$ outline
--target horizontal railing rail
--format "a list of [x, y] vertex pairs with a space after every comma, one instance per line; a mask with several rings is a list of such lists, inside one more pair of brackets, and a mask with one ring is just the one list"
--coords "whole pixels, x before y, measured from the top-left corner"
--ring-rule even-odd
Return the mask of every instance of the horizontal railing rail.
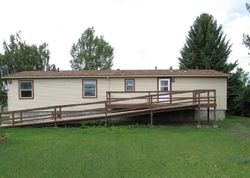
[[[106, 100], [102, 101], [82, 103], [73, 104], [57, 105], [45, 107], [34, 108], [24, 109], [12, 111], [0, 112], [0, 125], [4, 123], [10, 124], [14, 126], [15, 124], [20, 123], [35, 121], [47, 121], [54, 122], [55, 125], [60, 121], [64, 119], [85, 118], [89, 116], [102, 115], [106, 118], [111, 115], [108, 114], [121, 113], [126, 114], [126, 112], [133, 110], [138, 110], [147, 108], [151, 108], [168, 106], [172, 105], [172, 106], [188, 104], [193, 105], [216, 105], [216, 90], [212, 89], [206, 90], [190, 90], [161, 92], [157, 91], [135, 91], [131, 92], [119, 91], [110, 91], [106, 92]], [[71, 111], [69, 110], [73, 108], [77, 107], [79, 108]]]

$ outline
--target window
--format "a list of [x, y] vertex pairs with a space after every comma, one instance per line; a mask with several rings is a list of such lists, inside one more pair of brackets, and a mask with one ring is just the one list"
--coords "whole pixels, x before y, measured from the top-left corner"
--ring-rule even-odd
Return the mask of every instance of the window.
[[125, 79], [125, 91], [135, 91], [135, 80], [133, 79]]
[[97, 97], [97, 80], [93, 80], [87, 79], [89, 80], [83, 80], [83, 97]]
[[22, 99], [33, 99], [33, 93], [34, 95], [33, 88], [33, 81], [19, 81], [19, 98]]
[[159, 91], [165, 92], [169, 91], [170, 83], [170, 79], [159, 79]]

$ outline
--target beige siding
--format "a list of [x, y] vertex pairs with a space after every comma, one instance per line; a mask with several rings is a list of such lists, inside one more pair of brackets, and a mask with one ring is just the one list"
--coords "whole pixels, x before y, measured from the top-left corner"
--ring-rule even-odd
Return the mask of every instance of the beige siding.
[[34, 99], [19, 99], [18, 94], [18, 81], [14, 80], [12, 84], [9, 87], [9, 106], [8, 104], [10, 110], [23, 109], [28, 108], [41, 107], [57, 105], [66, 104], [80, 103], [96, 101], [102, 100], [106, 97], [105, 92], [107, 89], [107, 84], [106, 79], [98, 79], [98, 98], [88, 99], [82, 97], [82, 79], [35, 79], [34, 82]]
[[[97, 92], [98, 98], [82, 98], [82, 79], [34, 79], [34, 99], [19, 99], [18, 92], [18, 80], [13, 80], [11, 85], [9, 84], [8, 102], [8, 106], [9, 110], [25, 109], [30, 108], [51, 106], [55, 105], [68, 104], [101, 101], [106, 99], [106, 91], [124, 91], [125, 89], [124, 83], [124, 78], [112, 78], [108, 79], [104, 78], [99, 78], [101, 79], [97, 79]], [[151, 90], [157, 90], [157, 78], [135, 78], [135, 86], [137, 91], [140, 90], [144, 91]], [[115, 97], [121, 97], [121, 93], [119, 95]], [[88, 108], [92, 108], [90, 105]], [[75, 107], [70, 109], [76, 109]], [[130, 95], [133, 96], [138, 96], [136, 95]]]
[[[18, 80], [12, 80], [12, 84], [9, 84], [8, 101], [8, 110], [13, 110], [49, 106], [65, 104], [81, 103], [90, 102], [101, 101], [106, 99], [106, 91], [125, 91], [125, 86], [124, 78], [100, 78], [96, 80], [98, 84], [97, 88], [98, 98], [92, 98], [88, 99], [86, 98], [82, 98], [82, 79], [34, 79], [34, 99], [26, 99], [20, 100], [18, 94]], [[217, 93], [217, 99], [218, 109], [226, 110], [226, 78], [175, 78], [175, 82], [172, 83], [172, 90], [183, 90], [206, 89], [216, 89]], [[135, 78], [135, 91], [157, 91], [157, 77], [154, 78]], [[129, 94], [120, 95], [122, 94], [117, 94], [112, 97], [124, 97]], [[138, 96], [138, 94], [131, 94], [130, 92], [129, 97]], [[89, 106], [90, 109], [93, 106]]]
[[[135, 80], [135, 91], [156, 91], [157, 89], [157, 78], [134, 78]], [[111, 78], [110, 81], [110, 91], [124, 91], [125, 89], [125, 78]], [[136, 97], [146, 95], [148, 94], [146, 93], [122, 93], [124, 94], [119, 93], [115, 94], [115, 93], [110, 97], [115, 98], [119, 98]], [[146, 101], [144, 100], [134, 100], [136, 99], [128, 101], [125, 103], [141, 103]], [[124, 103], [125, 102], [120, 102], [120, 103]]]
[[175, 80], [172, 84], [172, 90], [186, 90], [205, 89], [216, 89], [216, 93], [217, 107], [218, 110], [226, 110], [227, 108], [227, 99], [226, 101], [227, 95], [227, 79], [225, 78], [175, 78]]

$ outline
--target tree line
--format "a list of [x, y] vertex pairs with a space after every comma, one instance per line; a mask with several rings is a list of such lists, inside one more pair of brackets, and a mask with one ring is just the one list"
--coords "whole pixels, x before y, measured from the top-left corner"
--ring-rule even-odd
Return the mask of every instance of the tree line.
[[[238, 60], [232, 63], [227, 60], [231, 52], [231, 46], [230, 41], [226, 39], [226, 35], [224, 35], [222, 25], [218, 25], [216, 20], [211, 14], [203, 13], [195, 19], [194, 23], [190, 28], [184, 47], [180, 50], [179, 65], [180, 69], [212, 69], [230, 74], [228, 81], [227, 96], [228, 112], [231, 114], [246, 116], [250, 116], [250, 85], [246, 75], [248, 75], [238, 64]], [[0, 77], [10, 74], [22, 71], [37, 70], [59, 70], [55, 64], [49, 64], [50, 52], [48, 48], [48, 44], [44, 43], [40, 45], [29, 45], [21, 39], [20, 32], [10, 36], [9, 44], [5, 40], [3, 43], [4, 54], [0, 54]], [[95, 33], [94, 27], [86, 29], [76, 43], [73, 43], [70, 53], [72, 58], [70, 62], [72, 70], [100, 70], [111, 69], [113, 65], [114, 49], [109, 43], [105, 41], [103, 36], [96, 36]], [[7, 103], [7, 96], [4, 90], [4, 86], [0, 78], [0, 100], [0, 105], [4, 107]], [[250, 49], [250, 36], [244, 33], [243, 38], [243, 44]], [[250, 13], [250, 5], [246, 3], [246, 8]]]

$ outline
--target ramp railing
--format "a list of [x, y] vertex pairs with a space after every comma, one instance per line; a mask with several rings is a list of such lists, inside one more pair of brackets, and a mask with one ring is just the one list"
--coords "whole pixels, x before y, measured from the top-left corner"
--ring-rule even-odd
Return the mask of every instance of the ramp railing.
[[57, 123], [65, 121], [76, 120], [74, 119], [83, 120], [91, 120], [96, 118], [94, 117], [99, 117], [107, 118], [111, 116], [115, 113], [123, 115], [126, 115], [128, 111], [134, 110], [134, 111], [142, 109], [150, 109], [170, 106], [179, 105], [192, 105], [200, 107], [204, 106], [209, 107], [216, 107], [216, 90], [188, 90], [186, 91], [171, 91], [167, 92], [151, 91], [136, 91], [132, 92], [116, 91], [110, 91], [106, 92], [106, 100], [94, 102], [60, 105], [56, 105], [52, 106], [17, 110], [12, 111], [0, 112], [0, 125], [5, 125], [7, 124], [13, 126], [20, 123], [28, 123], [32, 124], [41, 123], [48, 123], [57, 125]]

